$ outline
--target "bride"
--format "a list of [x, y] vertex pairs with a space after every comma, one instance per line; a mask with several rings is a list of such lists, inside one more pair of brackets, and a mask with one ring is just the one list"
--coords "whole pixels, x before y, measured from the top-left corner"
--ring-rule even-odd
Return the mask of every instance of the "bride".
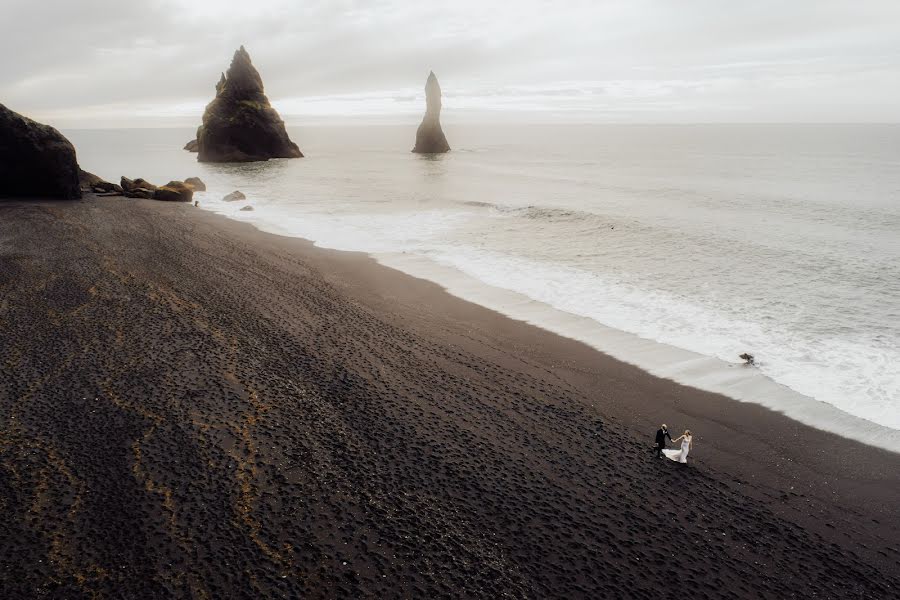
[[685, 430], [684, 434], [672, 441], [676, 443], [681, 439], [681, 447], [679, 450], [673, 449], [664, 449], [663, 452], [668, 459], [685, 464], [687, 462], [687, 458], [692, 446], [692, 435], [690, 430]]

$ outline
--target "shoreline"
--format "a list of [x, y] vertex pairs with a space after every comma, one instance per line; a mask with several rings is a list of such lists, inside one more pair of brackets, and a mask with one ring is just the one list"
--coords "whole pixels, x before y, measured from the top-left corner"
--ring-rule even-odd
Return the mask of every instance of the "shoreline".
[[[509, 318], [532, 325], [550, 333], [581, 342], [600, 352], [645, 371], [650, 375], [692, 388], [725, 396], [731, 400], [759, 405], [808, 426], [874, 447], [900, 453], [900, 431], [845, 412], [829, 403], [802, 394], [772, 379], [758, 370], [739, 363], [729, 363], [716, 357], [701, 354], [615, 328], [578, 315], [571, 314], [513, 291], [498, 288], [477, 280], [450, 267], [433, 264], [419, 268], [415, 263], [426, 259], [375, 253], [370, 255], [380, 264], [420, 279], [435, 283], [454, 296], [497, 312]], [[440, 280], [433, 277], [434, 270], [447, 271], [447, 278]]]
[[338, 248], [286, 232], [270, 223], [259, 221], [257, 215], [222, 210], [220, 205], [206, 209], [201, 202], [201, 209], [234, 221], [247, 224], [264, 233], [301, 240], [322, 249], [340, 252], [356, 252], [371, 258], [380, 265], [437, 285], [446, 292], [462, 300], [474, 303], [514, 320], [530, 324], [544, 331], [583, 343], [598, 351], [653, 375], [688, 387], [725, 396], [732, 400], [762, 406], [815, 429], [900, 454], [900, 431], [846, 412], [831, 404], [803, 394], [773, 379], [756, 369], [746, 369], [744, 364], [732, 363], [612, 327], [582, 316], [567, 312], [514, 291], [500, 288], [479, 280], [451, 266], [439, 264], [424, 257], [399, 253], [371, 252]]
[[[772, 410], [664, 380], [580, 343], [453, 296], [439, 286], [379, 264], [372, 256], [317, 248], [312, 242], [261, 232], [251, 225], [187, 206], [89, 196], [77, 203], [4, 203], [0, 211], [0, 287], [6, 295], [0, 317], [9, 326], [0, 414], [18, 418], [0, 433], [0, 467], [6, 472], [27, 458], [10, 449], [13, 440], [30, 439], [64, 466], [38, 468], [62, 488], [74, 486], [80, 505], [41, 496], [50, 533], [37, 533], [37, 539], [63, 539], [57, 577], [90, 559], [100, 568], [124, 548], [119, 538], [103, 539], [95, 519], [117, 505], [110, 497], [90, 493], [100, 471], [141, 484], [125, 490], [114, 522], [149, 532], [162, 523], [165, 553], [146, 537], [149, 573], [129, 572], [138, 583], [158, 585], [168, 553], [182, 557], [203, 575], [179, 581], [187, 589], [205, 589], [219, 568], [178, 548], [183, 538], [202, 549], [212, 501], [230, 505], [237, 528], [218, 531], [258, 572], [258, 588], [276, 592], [280, 568], [291, 591], [398, 593], [454, 591], [479, 596], [637, 596], [661, 583], [691, 586], [699, 597], [714, 597], [724, 583], [738, 597], [771, 597], [816, 588], [826, 597], [875, 597], [899, 585], [894, 573], [900, 561], [900, 456], [806, 426]], [[26, 573], [28, 561], [42, 553], [24, 515], [12, 514], [2, 578], [17, 574], [32, 591], [51, 575]], [[652, 434], [660, 421], [694, 430], [693, 464], [686, 471], [651, 457]], [[659, 528], [702, 538], [693, 559], [712, 568], [701, 574], [654, 544]], [[34, 395], [55, 386], [80, 385], [108, 424], [102, 438], [72, 395]], [[62, 337], [92, 354], [62, 352], [73, 364], [42, 356], [32, 344]], [[0, 497], [32, 498], [22, 480], [8, 479]], [[337, 560], [340, 544], [328, 540], [337, 527], [352, 543], [345, 560]], [[398, 559], [386, 563], [369, 533], [370, 528]], [[336, 576], [342, 562], [360, 565], [348, 584]], [[149, 355], [120, 344], [146, 335]], [[68, 402], [70, 423], [59, 422], [51, 407]], [[685, 505], [672, 492], [686, 486], [697, 491]], [[73, 538], [85, 540], [82, 557], [65, 550]], [[138, 394], [123, 373], [147, 380]], [[473, 578], [456, 577], [467, 570], [450, 557], [465, 557]], [[392, 525], [365, 517], [371, 512], [397, 521]], [[85, 443], [107, 459], [81, 455]], [[38, 384], [18, 380], [34, 367]], [[288, 504], [295, 508], [286, 522], [276, 518]], [[762, 576], [753, 561], [764, 560], [771, 570]], [[240, 589], [227, 579], [219, 591]], [[105, 334], [103, 314], [114, 331]]]

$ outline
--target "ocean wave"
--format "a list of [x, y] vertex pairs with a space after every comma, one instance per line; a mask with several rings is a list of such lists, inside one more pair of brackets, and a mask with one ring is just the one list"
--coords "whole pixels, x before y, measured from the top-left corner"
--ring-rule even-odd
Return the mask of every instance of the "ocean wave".
[[598, 225], [608, 225], [613, 223], [608, 216], [593, 212], [575, 209], [533, 205], [523, 206], [506, 205], [480, 201], [464, 201], [463, 205], [488, 209], [498, 216], [513, 217], [551, 223], [557, 223], [576, 222], [580, 224], [594, 223]]
[[900, 414], [893, 405], [900, 396], [900, 350], [864, 336], [833, 335], [821, 336], [786, 327], [778, 321], [755, 317], [736, 303], [726, 309], [658, 290], [643, 289], [624, 281], [558, 264], [546, 263], [495, 253], [450, 247], [432, 258], [490, 286], [515, 292], [564, 312], [593, 320], [600, 324], [672, 346], [733, 363], [741, 362], [738, 355], [748, 350], [758, 357], [757, 366], [761, 373], [801, 394], [827, 403], [847, 413], [900, 431]]

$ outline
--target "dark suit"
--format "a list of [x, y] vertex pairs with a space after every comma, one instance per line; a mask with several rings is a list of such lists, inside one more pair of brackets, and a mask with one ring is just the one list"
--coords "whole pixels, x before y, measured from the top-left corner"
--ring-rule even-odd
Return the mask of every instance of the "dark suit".
[[666, 445], [666, 437], [668, 437], [669, 441], [672, 441], [671, 435], [669, 433], [667, 429], [660, 428], [656, 433], [655, 441], [657, 446], [656, 451], [656, 456], [661, 458], [662, 452]]

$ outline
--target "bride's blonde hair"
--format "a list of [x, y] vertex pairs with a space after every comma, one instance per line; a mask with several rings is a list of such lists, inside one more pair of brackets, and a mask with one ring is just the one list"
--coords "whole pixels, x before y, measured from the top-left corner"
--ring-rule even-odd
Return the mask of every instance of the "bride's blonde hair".
[[691, 431], [689, 430], [685, 430], [685, 435], [689, 435], [688, 436], [692, 435]]

